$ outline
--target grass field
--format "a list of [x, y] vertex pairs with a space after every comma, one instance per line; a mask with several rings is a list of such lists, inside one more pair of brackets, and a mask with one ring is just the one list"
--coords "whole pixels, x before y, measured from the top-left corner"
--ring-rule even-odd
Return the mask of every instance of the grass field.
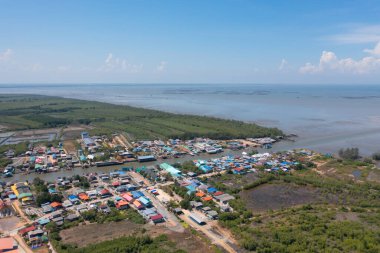
[[[231, 230], [245, 250], [260, 252], [380, 252], [380, 185], [369, 174], [379, 174], [379, 170], [369, 163], [360, 161], [351, 161], [332, 158], [322, 160], [316, 159], [320, 165], [314, 169], [306, 169], [286, 174], [281, 174], [272, 175], [266, 174], [239, 176], [240, 175], [225, 174], [209, 179], [208, 183], [222, 190], [235, 194], [236, 200], [229, 202], [235, 212], [220, 215], [220, 224]], [[353, 171], [362, 171], [361, 175], [357, 177], [350, 176]], [[261, 184], [251, 184], [260, 180]], [[251, 183], [246, 179], [250, 177]]]
[[202, 116], [176, 114], [127, 106], [109, 104], [105, 103], [62, 98], [33, 95], [0, 95], [0, 125], [7, 127], [7, 130], [19, 130], [56, 127], [65, 126], [72, 124], [79, 124], [92, 126], [91, 133], [98, 135], [102, 134], [109, 135], [115, 132], [122, 132], [127, 133], [135, 139], [176, 138], [208, 137], [218, 139], [228, 139], [235, 138], [275, 136], [283, 135], [281, 130], [274, 128], [268, 128], [249, 123]]

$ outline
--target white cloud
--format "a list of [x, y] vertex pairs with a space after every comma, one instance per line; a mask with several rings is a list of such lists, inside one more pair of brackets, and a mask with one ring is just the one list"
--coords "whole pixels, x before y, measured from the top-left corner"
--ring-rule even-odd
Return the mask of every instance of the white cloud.
[[363, 58], [358, 60], [355, 60], [351, 58], [347, 58], [339, 59], [334, 52], [323, 51], [319, 61], [319, 64], [315, 65], [311, 64], [312, 63], [307, 63], [298, 70], [302, 73], [311, 73], [334, 72], [342, 73], [365, 74], [372, 73], [380, 70], [380, 59], [372, 56]]
[[327, 39], [340, 43], [348, 44], [352, 44], [371, 43], [380, 41], [380, 25], [362, 25], [360, 26], [356, 26], [351, 28], [348, 32], [334, 35], [327, 37]]
[[299, 71], [304, 74], [307, 73], [316, 73], [320, 71], [319, 67], [317, 66], [315, 66], [309, 62], [304, 65], [305, 66], [300, 67]]
[[339, 59], [334, 52], [328, 51], [323, 51], [318, 64], [307, 63], [298, 70], [302, 73], [311, 73], [332, 72], [345, 73], [362, 74], [366, 74], [375, 72], [380, 70], [380, 42], [378, 42], [374, 49], [366, 49], [363, 51], [370, 54], [373, 56], [367, 56], [362, 58], [358, 60], [354, 60], [353, 58], [345, 58]]
[[380, 40], [375, 47], [373, 48], [375, 49], [365, 49], [364, 52], [369, 53], [376, 56], [380, 56]]
[[161, 61], [156, 68], [157, 73], [158, 72], [162, 72], [166, 71], [167, 66], [167, 62], [165, 61]]
[[113, 71], [135, 73], [141, 72], [143, 68], [143, 64], [132, 64], [128, 62], [124, 59], [116, 57], [114, 57], [112, 53], [109, 53], [106, 58], [103, 66], [98, 69], [101, 71], [109, 72]]
[[13, 54], [13, 50], [11, 49], [6, 49], [5, 51], [1, 52], [0, 53], [0, 61], [8, 61], [10, 58], [11, 60], [11, 58]]
[[280, 69], [278, 70], [284, 72], [288, 70], [288, 63], [286, 59], [282, 59], [278, 69]]

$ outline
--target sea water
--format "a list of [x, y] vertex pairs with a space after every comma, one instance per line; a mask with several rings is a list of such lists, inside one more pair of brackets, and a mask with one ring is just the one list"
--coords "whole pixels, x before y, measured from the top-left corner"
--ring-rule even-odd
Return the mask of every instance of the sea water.
[[21, 85], [11, 84], [7, 85], [3, 84], [0, 88], [0, 94], [30, 94], [51, 95], [135, 106], [178, 113], [203, 115], [254, 122], [264, 126], [281, 128], [285, 133], [299, 135], [295, 142], [283, 142], [276, 145], [274, 149], [309, 148], [322, 152], [334, 153], [343, 147], [359, 147], [361, 153], [367, 155], [380, 151], [380, 85], [270, 85], [248, 84], [77, 84], [63, 85], [55, 84], [49, 85], [27, 84]]

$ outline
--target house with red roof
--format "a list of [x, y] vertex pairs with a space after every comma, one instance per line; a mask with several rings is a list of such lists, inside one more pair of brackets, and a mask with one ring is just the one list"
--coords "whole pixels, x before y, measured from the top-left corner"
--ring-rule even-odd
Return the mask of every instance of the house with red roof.
[[28, 232], [33, 231], [37, 228], [33, 225], [28, 227], [27, 227], [20, 230], [18, 232], [21, 236], [25, 236]]
[[160, 214], [158, 214], [150, 217], [151, 221], [155, 224], [160, 223], [165, 221], [163, 216]]

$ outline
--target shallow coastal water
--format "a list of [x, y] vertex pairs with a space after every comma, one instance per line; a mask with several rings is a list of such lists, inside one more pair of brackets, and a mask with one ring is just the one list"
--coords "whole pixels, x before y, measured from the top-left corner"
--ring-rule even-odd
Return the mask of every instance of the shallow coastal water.
[[310, 148], [323, 152], [335, 152], [342, 147], [359, 147], [362, 154], [368, 155], [380, 150], [380, 86], [370, 85], [260, 85], [224, 84], [220, 85], [212, 84], [135, 84], [57, 85], [0, 85], [0, 94], [31, 94], [52, 95], [136, 106], [179, 113], [196, 114], [241, 120], [279, 128], [289, 134], [293, 133], [299, 136], [296, 142], [284, 142], [276, 145], [276, 149], [286, 149], [298, 147]]

